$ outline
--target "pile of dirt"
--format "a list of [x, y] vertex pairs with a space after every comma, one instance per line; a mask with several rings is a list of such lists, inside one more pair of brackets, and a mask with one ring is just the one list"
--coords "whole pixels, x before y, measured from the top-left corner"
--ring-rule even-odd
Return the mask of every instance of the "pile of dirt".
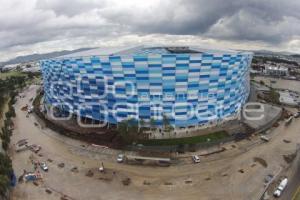
[[130, 185], [131, 181], [131, 179], [130, 178], [126, 178], [122, 180], [122, 184], [126, 186]]
[[59, 163], [58, 166], [60, 168], [64, 168], [65, 164], [63, 163]]
[[88, 177], [93, 177], [94, 175], [94, 174], [90, 169], [85, 175]]
[[291, 143], [291, 141], [286, 139], [283, 139], [283, 142], [287, 143]]
[[145, 180], [143, 183], [145, 185], [151, 185], [151, 182]]
[[70, 171], [76, 173], [80, 172], [79, 171], [77, 167], [73, 167]]
[[266, 161], [263, 159], [259, 157], [255, 157], [253, 158], [254, 162], [256, 162], [260, 164], [264, 167], [267, 168], [268, 165]]
[[283, 155], [284, 160], [288, 163], [290, 163], [295, 159], [296, 155], [296, 153], [292, 153], [294, 154]]
[[48, 188], [45, 189], [46, 193], [51, 194], [53, 192]]

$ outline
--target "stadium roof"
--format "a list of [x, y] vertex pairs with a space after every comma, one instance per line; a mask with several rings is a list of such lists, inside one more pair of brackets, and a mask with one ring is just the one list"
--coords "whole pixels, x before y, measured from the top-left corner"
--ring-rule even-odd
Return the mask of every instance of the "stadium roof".
[[185, 54], [206, 53], [225, 54], [229, 54], [242, 53], [242, 51], [226, 50], [216, 50], [204, 49], [199, 47], [189, 46], [137, 46], [133, 47], [131, 46], [127, 46], [125, 47], [105, 47], [97, 48], [85, 51], [79, 52], [74, 53], [58, 57], [56, 58], [77, 57], [95, 56], [106, 55], [135, 55], [156, 54]]

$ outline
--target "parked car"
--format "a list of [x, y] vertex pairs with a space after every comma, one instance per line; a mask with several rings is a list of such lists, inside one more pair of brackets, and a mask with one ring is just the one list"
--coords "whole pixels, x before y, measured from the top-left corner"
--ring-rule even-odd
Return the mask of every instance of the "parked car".
[[197, 155], [193, 155], [192, 158], [195, 164], [196, 163], [200, 163], [200, 157]]
[[33, 181], [37, 179], [37, 176], [33, 173], [29, 173], [25, 175], [24, 178], [26, 181]]
[[124, 156], [125, 158], [124, 154], [119, 154], [117, 157], [117, 161], [118, 163], [122, 163], [124, 160]]
[[266, 142], [269, 142], [270, 138], [266, 137], [265, 135], [261, 135], [260, 138], [262, 140]]
[[40, 166], [43, 171], [47, 172], [48, 170], [48, 165], [47, 167], [46, 163], [42, 162], [41, 164], [40, 162]]

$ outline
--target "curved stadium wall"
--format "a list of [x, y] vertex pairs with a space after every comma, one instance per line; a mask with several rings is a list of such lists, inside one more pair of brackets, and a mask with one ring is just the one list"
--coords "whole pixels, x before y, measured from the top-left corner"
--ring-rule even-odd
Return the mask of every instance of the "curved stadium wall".
[[150, 121], [159, 127], [163, 126], [165, 115], [171, 125], [175, 127], [201, 126], [214, 121], [222, 121], [238, 114], [242, 106], [246, 102], [250, 92], [249, 79], [249, 69], [253, 53], [242, 52], [194, 53], [144, 52], [143, 53], [121, 54], [116, 54], [104, 56], [66, 57], [44, 60], [41, 63], [44, 85], [44, 100], [46, 107], [53, 106], [65, 112], [79, 116], [112, 124], [116, 124], [126, 119], [132, 118], [138, 121], [142, 119], [148, 125]]

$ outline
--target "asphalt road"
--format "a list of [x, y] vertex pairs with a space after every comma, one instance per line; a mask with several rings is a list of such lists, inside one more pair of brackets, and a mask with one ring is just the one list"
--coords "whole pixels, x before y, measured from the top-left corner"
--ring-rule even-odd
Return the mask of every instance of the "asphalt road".
[[299, 154], [297, 160], [294, 161], [298, 163], [295, 163], [295, 170], [290, 178], [287, 186], [280, 199], [285, 200], [292, 200], [292, 198], [295, 193], [300, 185], [300, 164], [299, 160], [300, 155]]

